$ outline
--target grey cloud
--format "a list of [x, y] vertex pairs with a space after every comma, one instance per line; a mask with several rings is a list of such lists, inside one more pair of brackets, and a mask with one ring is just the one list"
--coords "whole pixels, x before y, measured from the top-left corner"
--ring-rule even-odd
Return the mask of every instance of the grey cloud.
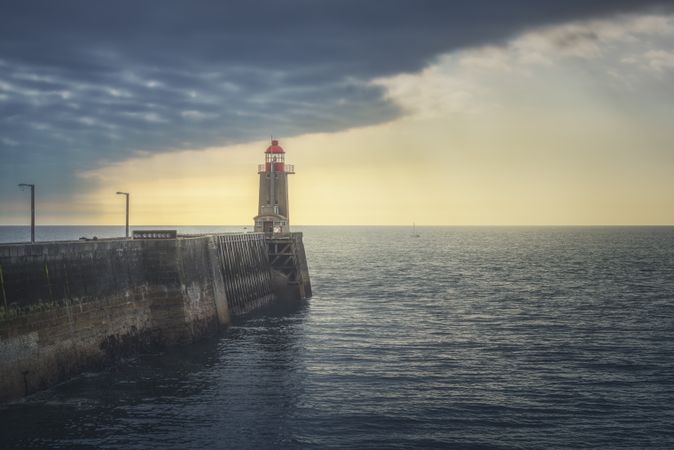
[[401, 112], [385, 101], [379, 88], [366, 84], [370, 78], [419, 69], [439, 53], [463, 46], [499, 41], [526, 28], [575, 18], [662, 6], [656, 1], [528, 1], [497, 2], [478, 0], [470, 2], [434, 1], [341, 1], [323, 0], [222, 2], [136, 1], [92, 2], [84, 0], [49, 2], [28, 0], [4, 5], [0, 25], [0, 175], [0, 202], [12, 196], [15, 182], [38, 179], [54, 195], [64, 195], [80, 186], [73, 174], [102, 162], [124, 159], [138, 153], [234, 143], [270, 135], [287, 136], [314, 131], [331, 131], [388, 120]]

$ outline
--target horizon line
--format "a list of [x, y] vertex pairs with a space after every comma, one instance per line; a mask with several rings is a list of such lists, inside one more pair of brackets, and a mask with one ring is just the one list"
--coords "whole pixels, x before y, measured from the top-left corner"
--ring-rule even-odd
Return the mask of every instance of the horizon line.
[[[421, 224], [415, 224], [416, 227], [526, 227], [674, 227], [674, 223], [664, 224], [631, 224], [627, 223], [625, 224], [429, 224], [425, 225]], [[249, 225], [235, 224], [137, 224], [135, 225], [130, 225], [131, 230], [135, 227], [225, 227], [254, 228], [253, 224]], [[411, 227], [411, 224], [297, 224], [292, 227]], [[125, 224], [36, 224], [36, 228], [45, 227], [117, 227], [124, 228]], [[0, 227], [21, 227], [30, 228], [30, 224], [0, 224]]]

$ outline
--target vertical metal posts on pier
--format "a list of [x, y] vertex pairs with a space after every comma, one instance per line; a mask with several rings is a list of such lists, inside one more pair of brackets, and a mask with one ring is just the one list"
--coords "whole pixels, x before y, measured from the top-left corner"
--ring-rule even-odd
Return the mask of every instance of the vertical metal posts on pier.
[[125, 195], [126, 197], [126, 229], [125, 227], [126, 233], [125, 231], [126, 238], [129, 238], [129, 197], [131, 195], [127, 192], [116, 192], [116, 194], [121, 195]]
[[22, 183], [17, 186], [22, 187], [30, 187], [31, 191], [31, 243], [35, 243], [35, 184], [30, 184]]

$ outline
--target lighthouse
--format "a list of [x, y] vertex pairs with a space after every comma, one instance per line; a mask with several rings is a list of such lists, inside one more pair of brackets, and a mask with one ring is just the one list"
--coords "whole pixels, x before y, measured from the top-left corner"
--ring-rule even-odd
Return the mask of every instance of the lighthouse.
[[294, 174], [294, 166], [285, 163], [285, 150], [279, 145], [277, 140], [272, 140], [270, 145], [265, 152], [265, 163], [258, 166], [259, 181], [259, 203], [258, 214], [254, 219], [255, 224], [254, 228], [256, 232], [273, 233], [289, 233], [288, 183], [288, 174]]

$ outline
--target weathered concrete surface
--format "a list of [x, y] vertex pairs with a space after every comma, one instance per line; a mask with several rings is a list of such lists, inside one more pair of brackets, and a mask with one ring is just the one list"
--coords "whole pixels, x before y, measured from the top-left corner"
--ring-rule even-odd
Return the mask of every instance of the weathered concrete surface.
[[312, 291], [310, 278], [307, 260], [305, 250], [303, 243], [303, 237], [302, 233], [291, 233], [291, 238], [296, 260], [297, 268], [300, 274], [300, 292], [299, 294], [301, 298], [308, 298], [312, 297]]
[[[80, 372], [153, 347], [189, 342], [215, 331], [219, 325], [227, 325], [232, 317], [244, 315], [273, 303], [284, 290], [281, 282], [272, 283], [272, 270], [268, 257], [266, 240], [262, 234], [242, 234], [213, 235], [171, 240], [109, 240], [0, 245], [0, 401], [16, 398], [43, 388]], [[303, 248], [301, 270], [307, 272]], [[295, 234], [293, 241], [301, 243], [301, 234]]]
[[0, 312], [0, 399], [5, 400], [38, 390], [88, 368], [95, 367], [150, 347], [190, 341], [217, 329], [216, 296], [208, 254], [208, 238], [158, 241], [118, 240], [0, 246], [2, 306]]

